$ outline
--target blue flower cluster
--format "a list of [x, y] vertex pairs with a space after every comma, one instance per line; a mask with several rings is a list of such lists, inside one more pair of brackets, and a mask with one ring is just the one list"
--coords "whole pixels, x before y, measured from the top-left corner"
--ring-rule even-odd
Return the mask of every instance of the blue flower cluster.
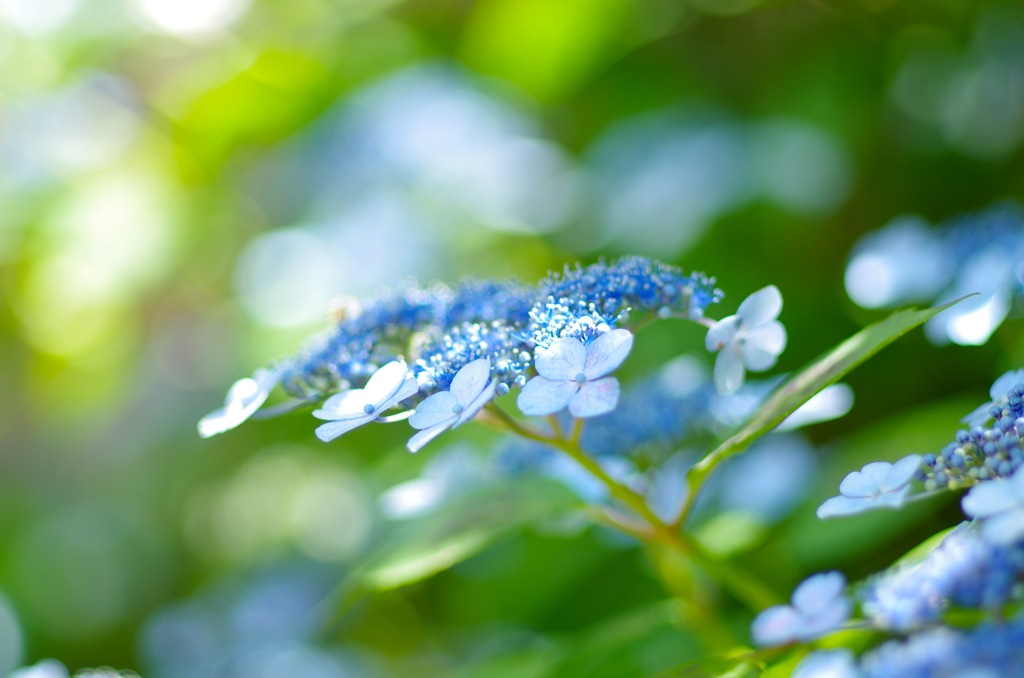
[[852, 652], [845, 650], [823, 650], [808, 655], [793, 673], [794, 678], [950, 678], [962, 676], [1024, 676], [1024, 654], [1020, 651], [1024, 643], [1024, 617], [1018, 617], [1005, 622], [980, 624], [968, 631], [939, 626], [916, 633], [903, 640], [891, 640], [866, 653], [857, 661]]
[[[575, 419], [594, 418], [612, 412], [619, 403], [620, 385], [612, 374], [626, 359], [634, 342], [628, 326], [650, 318], [681, 317], [715, 329], [715, 322], [703, 318], [707, 307], [723, 298], [712, 278], [640, 257], [625, 257], [615, 262], [569, 267], [531, 287], [512, 282], [470, 281], [452, 288], [439, 283], [423, 288], [410, 283], [363, 303], [352, 301], [336, 313], [338, 324], [295, 358], [278, 363], [234, 384], [222, 407], [200, 420], [199, 432], [204, 438], [234, 428], [257, 412], [278, 384], [300, 404], [325, 401], [312, 415], [328, 422], [316, 430], [325, 442], [366, 423], [406, 420], [420, 432], [408, 443], [413, 452], [442, 432], [470, 420], [494, 398], [520, 387], [517, 405], [523, 414], [541, 416], [568, 410]], [[785, 343], [771, 346], [771, 360], [764, 360], [758, 339], [752, 336], [737, 368], [740, 383], [744, 369], [767, 370]], [[781, 297], [773, 286], [773, 319], [781, 307]], [[750, 300], [743, 303], [755, 313], [761, 307]], [[714, 345], [720, 348], [741, 343], [739, 339]], [[387, 414], [394, 407], [404, 411]]]
[[864, 587], [860, 596], [864, 613], [877, 627], [901, 632], [916, 629], [939, 620], [949, 606], [993, 611], [1001, 609], [1011, 598], [1017, 580], [1024, 572], [1024, 543], [1002, 545], [986, 540], [973, 523], [962, 523], [919, 563], [897, 567], [877, 576]]
[[878, 231], [868, 234], [857, 244], [845, 273], [847, 292], [856, 303], [869, 308], [890, 307], [907, 303], [943, 301], [974, 293], [978, 294], [928, 322], [925, 333], [934, 341], [973, 345], [983, 344], [1008, 316], [1015, 300], [1024, 299], [1024, 285], [1017, 275], [1017, 269], [1024, 260], [1024, 212], [1014, 203], [1001, 203], [976, 213], [956, 217], [934, 228], [916, 217], [901, 217]]
[[[946, 446], [938, 455], [925, 454], [917, 478], [924, 483], [926, 490], [955, 489], [973, 485], [980, 481], [996, 478], [1009, 478], [1024, 462], [1020, 438], [1024, 435], [1024, 383], [1015, 383], [1004, 391], [1005, 397], [995, 396], [994, 401], [984, 406], [964, 419], [983, 423], [957, 432], [955, 441]], [[994, 390], [1005, 377], [1020, 378], [1016, 372], [1011, 372], [997, 380]]]

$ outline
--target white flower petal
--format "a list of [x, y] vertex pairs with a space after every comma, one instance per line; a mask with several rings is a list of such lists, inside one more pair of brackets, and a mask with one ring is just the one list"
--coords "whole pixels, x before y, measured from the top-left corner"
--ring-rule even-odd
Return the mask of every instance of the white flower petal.
[[460, 404], [466, 405], [476, 398], [489, 382], [491, 374], [491, 363], [489, 358], [482, 358], [471, 362], [461, 368], [452, 380], [450, 390]]
[[828, 499], [818, 507], [816, 514], [819, 519], [826, 519], [832, 517], [852, 515], [860, 513], [871, 506], [862, 498], [853, 498], [841, 495]]
[[608, 377], [583, 384], [576, 395], [569, 403], [569, 413], [576, 418], [584, 418], [598, 416], [614, 410], [618, 402], [620, 390], [618, 380], [613, 377]]
[[402, 386], [406, 380], [408, 369], [404, 361], [396, 360], [388, 363], [378, 369], [371, 377], [363, 389], [366, 401], [379, 407], [383, 403], [391, 398]]
[[849, 497], [870, 497], [882, 493], [882, 485], [893, 465], [887, 462], [873, 462], [864, 466], [861, 470], [849, 473], [840, 484], [840, 493]]
[[538, 349], [536, 353], [535, 366], [538, 374], [550, 380], [574, 380], [577, 374], [583, 372], [587, 357], [587, 350], [579, 340], [571, 338], [562, 338], [554, 340], [547, 349]]
[[279, 372], [265, 369], [258, 369], [251, 378], [246, 378], [236, 381], [228, 391], [225, 400], [225, 406], [208, 414], [201, 419], [197, 427], [199, 434], [202, 438], [208, 438], [236, 427], [253, 415], [264, 403], [279, 379]]
[[740, 320], [738, 316], [732, 315], [724, 318], [716, 322], [708, 331], [705, 338], [706, 349], [711, 352], [716, 352], [732, 342], [739, 328]]
[[324, 442], [330, 442], [341, 435], [367, 423], [374, 419], [374, 415], [369, 414], [359, 417], [330, 422], [319, 426], [316, 430], [316, 434], [318, 438]]
[[1024, 508], [1019, 507], [994, 515], [983, 522], [981, 528], [982, 533], [987, 541], [997, 544], [1012, 544], [1024, 537]]
[[899, 460], [892, 465], [882, 482], [879, 488], [884, 492], [890, 492], [904, 487], [912, 480], [915, 473], [920, 467], [922, 459], [920, 455], [910, 455]]
[[748, 369], [756, 371], [766, 370], [772, 366], [786, 346], [787, 338], [783, 325], [777, 321], [771, 322], [754, 328], [749, 331], [742, 333], [743, 340], [741, 348], [744, 363]]
[[732, 393], [743, 385], [745, 374], [741, 355], [736, 345], [730, 345], [717, 356], [714, 369], [714, 380], [718, 391], [723, 394]]
[[607, 332], [596, 338], [591, 344], [586, 347], [586, 360], [583, 372], [588, 379], [594, 380], [607, 374], [619, 367], [629, 354], [633, 344], [633, 336], [629, 331], [622, 329], [616, 329]]
[[559, 380], [554, 381], [538, 375], [532, 379], [524, 386], [517, 399], [517, 405], [522, 413], [528, 415], [545, 415], [554, 413], [566, 407], [575, 395], [580, 386], [574, 381]]
[[416, 407], [415, 413], [410, 417], [409, 422], [411, 426], [417, 429], [429, 428], [450, 419], [454, 422], [458, 417], [454, 410], [458, 402], [454, 395], [448, 391], [440, 391], [428, 397]]
[[753, 293], [742, 302], [736, 314], [741, 320], [744, 327], [755, 327], [777, 318], [782, 308], [782, 297], [778, 288], [774, 285], [769, 285]]
[[986, 481], [974, 486], [962, 499], [962, 507], [965, 513], [973, 518], [988, 518], [997, 514], [1009, 511], [1022, 503], [1015, 493], [1011, 483], [1004, 480], [997, 479]]
[[339, 393], [333, 395], [324, 402], [320, 409], [314, 410], [313, 416], [321, 419], [330, 420], [346, 419], [358, 417], [366, 414], [364, 408], [367, 402], [363, 389], [352, 389], [347, 391]]
[[380, 414], [394, 406], [403, 400], [412, 396], [419, 391], [419, 386], [417, 380], [411, 376], [407, 376], [405, 380], [391, 396], [376, 407], [376, 412]]
[[452, 425], [448, 424], [441, 424], [428, 428], [426, 428], [416, 433], [407, 443], [407, 448], [410, 452], [415, 453], [419, 451], [422, 447], [448, 429]]
[[1008, 391], [1016, 385], [1024, 382], [1024, 370], [1011, 370], [1000, 376], [993, 384], [990, 389], [990, 395], [991, 399], [994, 403], [1005, 402]]
[[458, 416], [457, 421], [453, 424], [453, 428], [457, 427], [470, 420], [494, 397], [497, 387], [497, 381], [493, 380], [475, 399], [465, 406], [463, 410]]

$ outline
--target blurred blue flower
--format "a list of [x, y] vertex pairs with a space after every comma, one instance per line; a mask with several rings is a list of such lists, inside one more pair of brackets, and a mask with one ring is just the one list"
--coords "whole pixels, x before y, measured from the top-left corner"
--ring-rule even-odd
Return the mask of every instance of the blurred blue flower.
[[234, 383], [227, 393], [224, 407], [214, 411], [203, 417], [197, 425], [200, 437], [207, 438], [234, 428], [249, 418], [260, 408], [280, 379], [280, 371], [272, 369], [258, 369], [251, 378], [244, 378]]
[[964, 522], [946, 536], [941, 543], [918, 563], [898, 565], [872, 578], [860, 592], [864, 614], [879, 628], [904, 632], [922, 627], [939, 619], [949, 605], [993, 611], [999, 610], [1011, 599], [1018, 576], [1024, 571], [1024, 549], [993, 544], [983, 538], [974, 524]]
[[980, 426], [992, 419], [992, 408], [1005, 406], [1011, 397], [1015, 395], [1019, 398], [1021, 394], [1013, 394], [1010, 392], [1017, 384], [1024, 384], [1024, 370], [1012, 370], [1005, 373], [995, 380], [990, 389], [990, 402], [984, 403], [960, 420], [970, 426]]
[[818, 517], [822, 519], [835, 516], [856, 514], [869, 509], [885, 507], [890, 508], [897, 508], [902, 505], [909, 490], [911, 481], [920, 467], [922, 458], [918, 455], [911, 455], [892, 464], [885, 462], [875, 462], [865, 465], [861, 471], [848, 474], [840, 484], [840, 495], [826, 500], [817, 510]]
[[777, 286], [770, 285], [753, 293], [742, 302], [736, 314], [724, 318], [712, 325], [706, 336], [706, 350], [720, 352], [714, 367], [714, 382], [721, 393], [730, 393], [742, 386], [744, 379], [744, 368], [756, 371], [766, 370], [774, 365], [778, 356], [785, 348], [787, 337], [783, 325], [776, 320], [782, 308], [782, 298]]
[[999, 544], [1009, 544], [1019, 541], [1024, 535], [1024, 473], [1017, 472], [1009, 479], [998, 479], [982, 482], [972, 488], [962, 499], [962, 508], [968, 516], [981, 520], [981, 530], [986, 539]]
[[495, 394], [497, 381], [491, 379], [491, 364], [489, 359], [483, 358], [469, 363], [460, 370], [452, 380], [450, 390], [434, 393], [419, 404], [409, 421], [410, 425], [419, 430], [406, 444], [410, 452], [417, 452], [427, 443], [449, 428], [455, 428], [472, 419]]
[[316, 435], [325, 442], [329, 442], [342, 434], [378, 418], [384, 412], [403, 400], [417, 393], [419, 389], [416, 380], [410, 375], [405, 361], [397, 360], [382, 366], [369, 380], [364, 389], [353, 389], [336, 394], [327, 399], [321, 408], [314, 411], [312, 416], [332, 422], [319, 426], [316, 430]]
[[751, 632], [755, 643], [762, 646], [784, 645], [796, 641], [814, 640], [837, 629], [850, 617], [851, 603], [844, 595], [846, 583], [843, 575], [837, 572], [827, 572], [809, 577], [796, 588], [792, 597], [792, 605], [780, 605], [762, 611], [752, 624]]
[[824, 650], [813, 652], [803, 659], [797, 666], [793, 673], [791, 678], [861, 678], [862, 674], [858, 667], [853, 652], [845, 648], [843, 649]]
[[612, 411], [618, 402], [619, 386], [617, 378], [604, 376], [620, 366], [632, 348], [633, 336], [629, 331], [620, 329], [607, 331], [586, 346], [576, 339], [564, 338], [555, 340], [547, 349], [538, 351], [535, 362], [538, 375], [527, 383], [518, 397], [518, 406], [523, 413], [529, 415], [545, 415], [554, 413], [568, 406], [570, 414], [578, 418], [592, 417]]

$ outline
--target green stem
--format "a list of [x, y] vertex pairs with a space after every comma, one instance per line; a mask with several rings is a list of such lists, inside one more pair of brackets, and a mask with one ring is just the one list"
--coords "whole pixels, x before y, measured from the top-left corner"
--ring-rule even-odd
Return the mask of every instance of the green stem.
[[[783, 602], [775, 591], [741, 567], [708, 552], [689, 535], [680, 532], [677, 526], [666, 523], [652, 511], [643, 497], [608, 475], [598, 463], [583, 451], [579, 444], [579, 438], [582, 422], [577, 420], [570, 438], [565, 438], [558, 426], [555, 435], [549, 436], [520, 422], [496, 406], [488, 406], [489, 411], [510, 430], [525, 438], [553, 446], [567, 454], [607, 487], [611, 495], [641, 517], [650, 526], [649, 535], [644, 541], [655, 541], [689, 558], [723, 587], [753, 610], [759, 610]], [[631, 534], [637, 538], [643, 534], [631, 527], [618, 526], [620, 530]]]

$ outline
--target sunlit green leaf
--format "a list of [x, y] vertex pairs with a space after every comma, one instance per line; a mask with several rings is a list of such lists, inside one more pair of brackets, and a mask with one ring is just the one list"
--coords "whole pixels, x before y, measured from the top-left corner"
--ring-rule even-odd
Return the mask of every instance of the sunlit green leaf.
[[799, 407], [824, 388], [837, 381], [880, 350], [900, 337], [966, 297], [962, 297], [944, 305], [922, 310], [910, 309], [901, 310], [857, 333], [792, 377], [774, 392], [743, 427], [717, 447], [692, 469], [689, 475], [691, 484], [698, 483], [719, 463], [728, 457], [744, 450], [755, 440], [774, 428]]

